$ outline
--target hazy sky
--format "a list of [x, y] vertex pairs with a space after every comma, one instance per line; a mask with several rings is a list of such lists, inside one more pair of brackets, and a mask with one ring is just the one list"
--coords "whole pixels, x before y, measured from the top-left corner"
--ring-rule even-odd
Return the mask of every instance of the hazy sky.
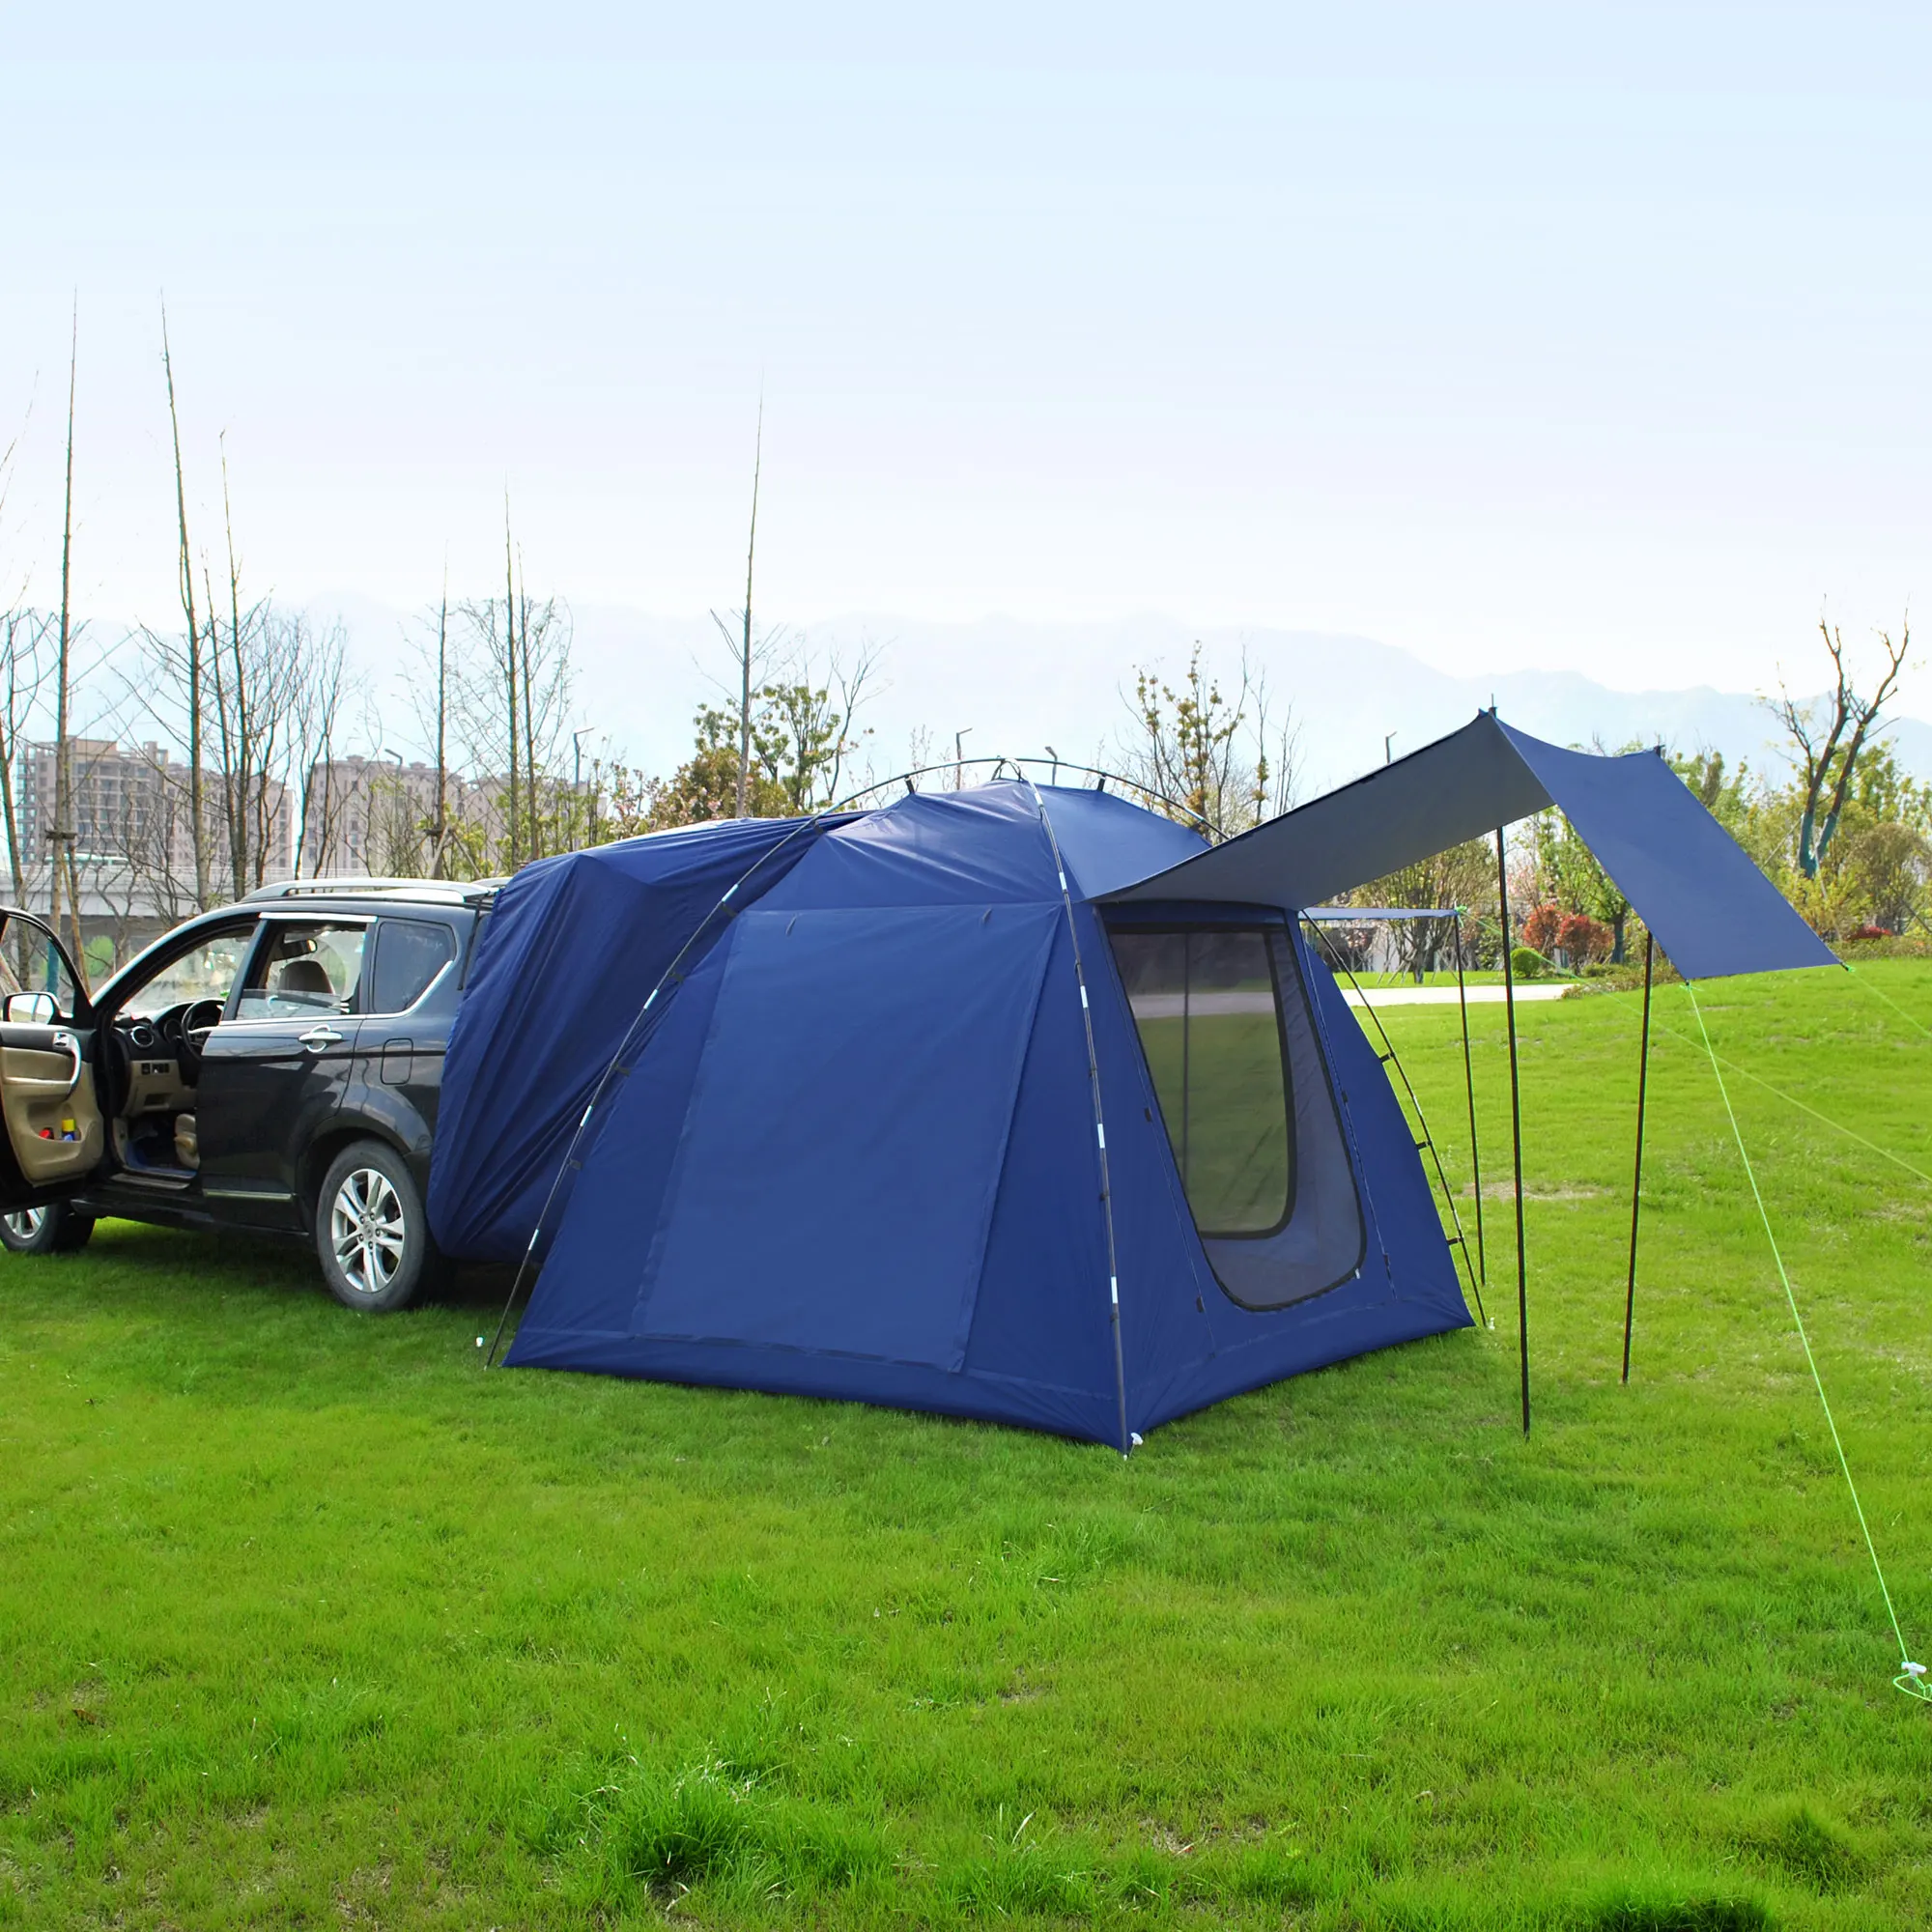
[[1124, 7], [852, 8], [0, 7], [8, 112], [1, 175], [0, 444], [28, 417], [0, 557], [44, 597], [55, 577], [69, 301], [80, 303], [77, 582], [103, 615], [165, 617], [172, 598], [172, 498], [158, 348], [165, 293], [201, 542], [213, 543], [222, 430], [248, 574], [295, 598], [351, 594], [409, 605], [495, 583], [507, 485], [531, 582], [589, 602], [688, 613], [739, 599], [755, 407], [766, 405], [760, 603], [802, 622], [848, 611], [1098, 618], [1155, 609], [1197, 622], [1369, 633], [1458, 671], [1566, 666], [1619, 685], [1763, 684], [1778, 658], [1804, 664], [1822, 598], [1860, 636], [1929, 584], [1932, 11], [1921, 7]]

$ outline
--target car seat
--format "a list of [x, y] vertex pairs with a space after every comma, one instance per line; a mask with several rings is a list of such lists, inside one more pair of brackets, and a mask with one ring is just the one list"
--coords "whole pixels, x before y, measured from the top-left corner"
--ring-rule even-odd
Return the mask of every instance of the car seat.
[[307, 996], [319, 995], [330, 999], [334, 998], [334, 988], [325, 966], [313, 956], [305, 955], [289, 959], [280, 965], [276, 978], [276, 990], [280, 993]]

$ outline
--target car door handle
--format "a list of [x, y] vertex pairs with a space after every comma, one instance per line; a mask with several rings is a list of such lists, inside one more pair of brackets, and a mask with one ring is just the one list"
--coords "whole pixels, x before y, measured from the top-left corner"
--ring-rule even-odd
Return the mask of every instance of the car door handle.
[[298, 1037], [300, 1043], [313, 1052], [320, 1052], [327, 1045], [340, 1042], [344, 1036], [326, 1025], [318, 1025]]
[[67, 1080], [64, 1097], [71, 1097], [78, 1086], [84, 1064], [79, 1042], [71, 1033], [61, 1031], [54, 1035], [53, 1049], [71, 1054], [72, 1065], [71, 1077]]

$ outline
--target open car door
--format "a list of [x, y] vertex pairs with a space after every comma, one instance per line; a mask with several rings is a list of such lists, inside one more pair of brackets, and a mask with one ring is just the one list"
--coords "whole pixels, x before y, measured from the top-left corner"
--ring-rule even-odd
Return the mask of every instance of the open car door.
[[38, 916], [0, 906], [0, 1210], [12, 1211], [49, 1205], [77, 1190], [103, 1161], [106, 1136], [97, 1088], [97, 1031], [84, 981], [55, 933]]

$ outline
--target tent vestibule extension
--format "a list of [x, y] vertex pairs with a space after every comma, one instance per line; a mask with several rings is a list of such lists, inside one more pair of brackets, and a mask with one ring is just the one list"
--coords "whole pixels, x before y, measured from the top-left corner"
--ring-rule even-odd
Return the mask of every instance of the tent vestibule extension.
[[1509, 726], [1492, 709], [1450, 735], [1116, 895], [1122, 900], [1177, 895], [1319, 903], [1472, 838], [1494, 836], [1502, 904], [1505, 1002], [1511, 1057], [1513, 1128], [1519, 1145], [1515, 1188], [1519, 1233], [1520, 1343], [1524, 1428], [1530, 1411], [1514, 977], [1509, 939], [1504, 827], [1553, 806], [1559, 808], [1686, 980], [1837, 964], [1833, 953], [1655, 751], [1607, 755], [1562, 749]]

